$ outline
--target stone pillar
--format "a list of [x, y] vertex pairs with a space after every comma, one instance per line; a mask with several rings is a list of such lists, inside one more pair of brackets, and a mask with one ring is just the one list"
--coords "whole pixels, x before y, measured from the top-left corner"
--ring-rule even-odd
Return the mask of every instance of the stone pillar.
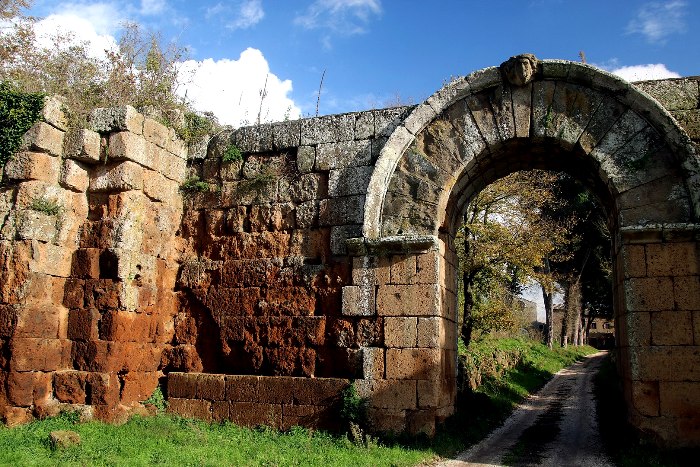
[[369, 399], [372, 426], [378, 431], [434, 434], [436, 421], [441, 421], [453, 412], [456, 393], [456, 321], [453, 288], [447, 274], [453, 266], [446, 267], [444, 242], [433, 236], [409, 236], [405, 237], [389, 237], [374, 241], [355, 239], [348, 241], [348, 249], [353, 257], [353, 285], [343, 287], [343, 313], [349, 315], [361, 314], [381, 321], [383, 329], [383, 346], [363, 348], [363, 379], [358, 382], [358, 392]]
[[683, 224], [638, 228], [623, 228], [616, 257], [616, 300], [618, 339], [618, 367], [623, 380], [630, 420], [641, 431], [651, 434], [664, 445], [697, 445], [700, 441], [700, 244], [698, 240], [699, 230], [697, 225]]

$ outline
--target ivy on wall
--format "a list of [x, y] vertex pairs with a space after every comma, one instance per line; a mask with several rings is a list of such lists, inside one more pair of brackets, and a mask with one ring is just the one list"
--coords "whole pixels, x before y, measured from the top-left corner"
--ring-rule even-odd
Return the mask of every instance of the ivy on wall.
[[25, 93], [18, 90], [9, 82], [0, 82], [0, 166], [4, 166], [21, 145], [23, 136], [40, 117], [44, 104], [44, 95], [39, 93]]

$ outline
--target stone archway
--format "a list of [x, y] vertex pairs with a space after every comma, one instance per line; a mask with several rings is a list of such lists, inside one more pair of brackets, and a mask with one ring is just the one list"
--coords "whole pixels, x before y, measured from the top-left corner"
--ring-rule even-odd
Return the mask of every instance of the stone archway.
[[655, 101], [622, 80], [587, 65], [564, 61], [538, 61], [530, 55], [515, 57], [499, 67], [488, 68], [453, 81], [415, 108], [391, 134], [377, 161], [367, 190], [362, 238], [349, 241], [349, 253], [353, 258], [353, 286], [344, 291], [344, 313], [375, 313], [384, 319], [385, 348], [365, 348], [363, 391], [371, 399], [378, 428], [432, 431], [435, 422], [452, 413], [455, 393], [456, 331], [455, 226], [469, 198], [488, 184], [516, 170], [536, 168], [567, 171], [583, 181], [604, 203], [613, 235], [614, 299], [619, 346], [616, 355], [632, 423], [669, 444], [697, 444], [700, 439], [700, 310], [700, 274], [697, 221], [700, 216], [700, 161], [692, 143], [666, 110]]

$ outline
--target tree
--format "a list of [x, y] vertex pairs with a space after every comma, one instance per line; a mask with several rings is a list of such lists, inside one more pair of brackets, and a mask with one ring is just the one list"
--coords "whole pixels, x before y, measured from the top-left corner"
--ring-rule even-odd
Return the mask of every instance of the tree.
[[521, 286], [528, 278], [537, 276], [544, 266], [543, 261], [565, 237], [560, 226], [540, 216], [544, 207], [558, 201], [552, 189], [557, 175], [549, 172], [534, 170], [516, 172], [488, 186], [471, 200], [466, 210], [462, 225], [458, 233], [457, 246], [460, 268], [461, 289], [464, 297], [461, 336], [464, 343], [469, 346], [474, 330], [487, 331], [491, 329], [512, 325], [512, 316], [504, 312], [504, 307], [494, 305], [494, 301], [501, 300], [510, 310], [514, 295], [520, 292]]

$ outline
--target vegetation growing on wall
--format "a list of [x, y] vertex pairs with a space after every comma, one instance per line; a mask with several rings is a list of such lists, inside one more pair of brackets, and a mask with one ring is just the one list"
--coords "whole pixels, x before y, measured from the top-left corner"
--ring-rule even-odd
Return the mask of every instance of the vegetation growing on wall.
[[40, 117], [44, 102], [44, 95], [40, 93], [27, 93], [21, 91], [8, 82], [0, 82], [0, 166], [4, 166], [21, 145], [23, 136]]

